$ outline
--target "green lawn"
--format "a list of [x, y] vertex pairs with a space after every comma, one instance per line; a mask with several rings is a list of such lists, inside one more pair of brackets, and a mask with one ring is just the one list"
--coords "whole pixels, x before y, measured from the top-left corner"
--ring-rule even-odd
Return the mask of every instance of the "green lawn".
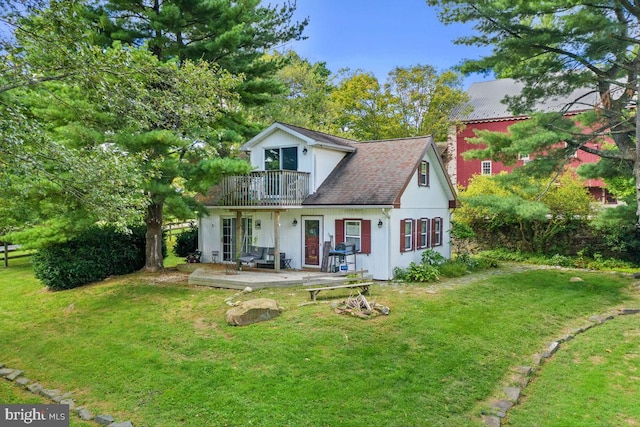
[[[391, 308], [391, 314], [368, 321], [334, 314], [326, 300], [316, 305], [300, 305], [310, 298], [304, 288], [260, 290], [241, 298], [272, 297], [287, 310], [277, 319], [243, 328], [225, 325], [226, 299], [236, 291], [191, 287], [183, 283], [168, 283], [156, 275], [135, 274], [63, 292], [48, 292], [33, 278], [27, 261], [16, 263], [0, 272], [0, 362], [26, 370], [28, 376], [50, 387], [74, 392], [75, 399], [96, 413], [108, 413], [139, 426], [289, 425], [294, 426], [480, 426], [480, 411], [491, 397], [497, 396], [512, 367], [530, 363], [530, 355], [544, 349], [549, 342], [575, 327], [584, 325], [589, 316], [614, 308], [637, 304], [637, 292], [630, 289], [631, 278], [619, 275], [538, 270], [514, 274], [490, 274], [483, 281], [458, 280], [466, 283], [446, 289], [444, 285], [457, 283], [455, 279], [442, 284], [435, 294], [429, 285], [374, 285], [371, 298]], [[540, 420], [521, 423], [514, 418], [536, 420], [536, 416], [525, 413], [537, 394], [544, 400], [548, 390], [536, 381], [528, 391], [527, 402], [513, 412], [512, 425], [548, 425]], [[601, 331], [638, 328], [640, 316], [628, 316], [603, 325]], [[589, 331], [567, 344], [567, 349], [585, 347], [597, 335]], [[617, 411], [639, 422], [630, 398]], [[564, 353], [564, 348], [541, 369], [541, 384], [545, 374]], [[568, 278], [579, 274], [585, 282], [571, 283]]]

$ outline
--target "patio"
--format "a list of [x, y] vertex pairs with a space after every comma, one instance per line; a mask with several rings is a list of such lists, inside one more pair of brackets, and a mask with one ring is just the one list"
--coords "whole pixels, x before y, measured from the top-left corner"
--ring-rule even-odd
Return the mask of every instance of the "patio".
[[[249, 287], [256, 289], [278, 287], [333, 285], [342, 284], [346, 278], [346, 273], [332, 273], [303, 270], [284, 270], [277, 273], [272, 270], [259, 269], [246, 267], [242, 270], [231, 273], [226, 269], [224, 264], [201, 264], [190, 264], [184, 265], [196, 269], [189, 275], [188, 284], [233, 289], [243, 289]], [[367, 272], [361, 272], [364, 278], [368, 278]]]

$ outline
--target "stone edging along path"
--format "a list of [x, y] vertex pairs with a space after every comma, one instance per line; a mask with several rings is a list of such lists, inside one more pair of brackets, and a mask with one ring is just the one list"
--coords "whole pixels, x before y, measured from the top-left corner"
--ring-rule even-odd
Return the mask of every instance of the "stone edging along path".
[[75, 401], [71, 398], [72, 393], [66, 393], [56, 389], [46, 389], [41, 385], [24, 376], [24, 371], [7, 367], [2, 363], [0, 363], [0, 376], [8, 380], [32, 393], [43, 397], [55, 403], [68, 405], [70, 412], [75, 412], [80, 419], [87, 421], [93, 421], [99, 425], [111, 427], [134, 427], [130, 421], [120, 422], [115, 422], [113, 416], [102, 414], [95, 416], [85, 407], [75, 407]]
[[529, 384], [536, 369], [547, 359], [557, 352], [562, 343], [572, 340], [578, 335], [596, 326], [600, 325], [621, 315], [640, 314], [640, 308], [622, 308], [617, 311], [590, 317], [590, 323], [580, 328], [574, 329], [564, 336], [555, 341], [549, 343], [545, 351], [532, 355], [533, 366], [520, 366], [515, 369], [515, 373], [511, 379], [511, 384], [518, 384], [515, 386], [508, 386], [503, 389], [504, 394], [504, 398], [499, 400], [490, 402], [488, 411], [484, 411], [482, 415], [482, 420], [487, 427], [500, 427], [502, 420], [506, 415], [508, 410], [518, 403], [523, 389]]

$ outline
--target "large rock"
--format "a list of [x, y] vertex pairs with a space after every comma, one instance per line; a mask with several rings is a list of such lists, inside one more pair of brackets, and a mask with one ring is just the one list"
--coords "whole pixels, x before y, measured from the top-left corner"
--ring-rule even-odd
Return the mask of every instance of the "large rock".
[[260, 298], [243, 302], [227, 311], [226, 319], [228, 324], [238, 326], [247, 325], [263, 321], [269, 320], [278, 316], [280, 312], [275, 300], [266, 298]]

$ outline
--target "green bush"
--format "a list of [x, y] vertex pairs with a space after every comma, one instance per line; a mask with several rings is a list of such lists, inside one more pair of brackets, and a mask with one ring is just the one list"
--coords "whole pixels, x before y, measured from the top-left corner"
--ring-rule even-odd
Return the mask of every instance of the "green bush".
[[192, 227], [177, 235], [173, 250], [174, 254], [179, 257], [185, 257], [194, 252], [198, 249], [198, 227]]
[[532, 254], [515, 251], [499, 250], [482, 251], [484, 258], [498, 260], [527, 263], [537, 265], [547, 265], [574, 268], [583, 268], [595, 270], [628, 269], [634, 268], [635, 264], [630, 262], [611, 258], [606, 258], [601, 254], [595, 253], [590, 256], [586, 254], [586, 251], [580, 251], [576, 257], [572, 257], [556, 254], [550, 257], [543, 254]]
[[409, 266], [405, 269], [398, 267], [394, 267], [394, 279], [397, 280], [411, 282], [430, 282], [439, 280], [439, 272], [437, 267], [424, 263], [418, 264], [411, 262]]
[[58, 290], [74, 288], [92, 282], [102, 280], [111, 275], [127, 274], [141, 269], [145, 264], [145, 227], [135, 227], [129, 232], [117, 231], [114, 227], [106, 226], [96, 226], [87, 230], [75, 238], [64, 243], [54, 244], [39, 250], [33, 258], [35, 276], [51, 289]]
[[554, 254], [549, 260], [549, 264], [555, 266], [567, 267], [571, 267], [574, 266], [574, 262], [571, 257], [566, 256], [558, 254]]
[[431, 249], [427, 249], [422, 253], [421, 258], [422, 264], [433, 266], [437, 266], [441, 265], [447, 261], [447, 259], [439, 253]]
[[470, 270], [464, 262], [460, 262], [456, 260], [457, 261], [449, 261], [442, 264], [438, 266], [438, 270], [441, 276], [450, 278], [461, 277], [467, 274]]

